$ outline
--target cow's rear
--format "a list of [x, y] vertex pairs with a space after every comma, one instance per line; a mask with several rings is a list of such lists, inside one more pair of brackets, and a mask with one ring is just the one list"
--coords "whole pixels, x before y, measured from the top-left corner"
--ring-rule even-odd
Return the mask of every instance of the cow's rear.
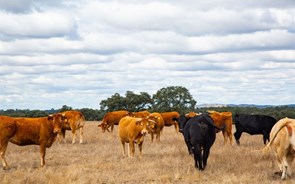
[[270, 134], [270, 141], [267, 145], [265, 149], [269, 147], [271, 147], [274, 151], [276, 155], [277, 161], [280, 171], [279, 173], [282, 173], [281, 178], [282, 179], [286, 179], [287, 177], [291, 177], [291, 168], [292, 162], [295, 156], [295, 120], [293, 119], [285, 118], [280, 120], [273, 126], [273, 127]]

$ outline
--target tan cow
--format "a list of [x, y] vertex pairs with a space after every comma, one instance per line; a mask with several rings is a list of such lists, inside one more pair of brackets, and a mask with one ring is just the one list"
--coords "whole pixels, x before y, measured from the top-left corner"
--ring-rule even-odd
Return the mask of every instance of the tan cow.
[[142, 157], [142, 149], [144, 138], [144, 137], [148, 132], [148, 131], [153, 129], [155, 124], [155, 122], [149, 119], [149, 117], [142, 118], [138, 118], [127, 116], [121, 119], [118, 126], [119, 137], [121, 142], [123, 154], [124, 156], [126, 155], [125, 150], [125, 143], [129, 143], [128, 156], [130, 157], [134, 157], [135, 147], [134, 148], [134, 143], [138, 144], [139, 148], [139, 156]]
[[65, 138], [65, 134], [66, 130], [71, 130], [72, 134], [72, 144], [75, 144], [77, 135], [77, 131], [79, 131], [79, 138], [80, 144], [83, 143], [83, 129], [85, 121], [84, 115], [79, 111], [73, 110], [69, 110], [71, 111], [65, 111], [61, 113], [64, 114], [66, 116], [67, 120], [64, 124], [61, 134], [63, 138]]
[[[222, 131], [224, 139], [224, 143], [225, 145], [229, 137], [230, 140], [230, 144], [232, 145], [233, 134], [232, 133], [232, 113], [230, 112], [222, 112], [212, 111], [208, 111], [210, 116], [213, 120], [215, 125], [220, 128], [226, 127]], [[221, 131], [216, 129], [218, 133], [219, 131]]]
[[[120, 120], [122, 120], [120, 119], [130, 114], [129, 113], [129, 112], [125, 110], [119, 110], [121, 111], [117, 111], [107, 112], [104, 116], [104, 117], [102, 121], [98, 126], [99, 127], [101, 127], [103, 133], [107, 130], [109, 132], [113, 132], [114, 125], [118, 125]], [[109, 127], [111, 127], [111, 130], [109, 130]]]
[[164, 120], [165, 126], [169, 126], [174, 125], [175, 127], [176, 132], [180, 131], [179, 130], [179, 128], [178, 123], [173, 120], [173, 118], [174, 118], [178, 119], [180, 115], [178, 112], [174, 111], [170, 112], [166, 112], [160, 113], [160, 114]]
[[160, 136], [164, 127], [164, 120], [160, 114], [161, 113], [159, 113], [153, 112], [155, 113], [151, 113], [149, 117], [150, 117], [150, 119], [154, 118], [153, 119], [156, 123], [154, 127], [154, 131], [152, 131], [150, 132], [151, 136], [151, 139], [153, 143], [154, 135], [155, 133], [156, 135], [156, 141], [160, 141]]
[[61, 114], [55, 114], [47, 117], [37, 118], [13, 118], [6, 116], [0, 116], [0, 153], [3, 169], [7, 169], [8, 165], [5, 159], [5, 152], [9, 141], [13, 143], [20, 146], [31, 145], [40, 145], [40, 165], [43, 166], [45, 165], [45, 158], [46, 146], [48, 149], [52, 145], [56, 138], [57, 134], [61, 132], [64, 121], [67, 118]]
[[292, 162], [295, 156], [295, 119], [284, 118], [280, 120], [272, 127], [272, 129], [270, 133], [270, 141], [263, 150], [264, 152], [270, 148], [275, 152], [277, 160], [281, 175], [281, 179], [286, 179], [287, 177], [291, 177], [291, 168]]

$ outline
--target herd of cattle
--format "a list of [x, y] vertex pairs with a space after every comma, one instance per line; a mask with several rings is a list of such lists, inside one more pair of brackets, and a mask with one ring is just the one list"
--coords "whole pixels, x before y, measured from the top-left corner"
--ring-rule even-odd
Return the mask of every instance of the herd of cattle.
[[[114, 132], [114, 125], [118, 125], [118, 132], [122, 148], [123, 155], [126, 155], [125, 148], [125, 144], [129, 143], [128, 156], [134, 158], [135, 148], [135, 144], [138, 144], [140, 157], [142, 157], [142, 148], [145, 135], [151, 134], [151, 140], [154, 141], [154, 135], [156, 135], [156, 140], [160, 142], [160, 136], [164, 126], [175, 126], [175, 130], [182, 133], [188, 149], [188, 153], [194, 155], [195, 167], [200, 170], [205, 170], [211, 147], [215, 143], [216, 133], [222, 131], [225, 145], [229, 139], [231, 145], [234, 136], [237, 144], [240, 145], [240, 138], [243, 132], [245, 132], [251, 135], [262, 134], [264, 144], [268, 143], [262, 151], [266, 152], [272, 149], [276, 154], [282, 180], [291, 176], [291, 164], [295, 156], [295, 119], [284, 118], [278, 121], [272, 117], [264, 115], [255, 115], [237, 114], [233, 117], [231, 112], [223, 112], [209, 111], [206, 113], [199, 114], [191, 112], [181, 116], [178, 112], [152, 113], [147, 111], [135, 112], [130, 112], [122, 110], [106, 113], [102, 121], [98, 126], [103, 131]], [[66, 130], [71, 130], [72, 134], [72, 144], [76, 142], [77, 133], [79, 132], [80, 143], [83, 143], [83, 128], [85, 121], [83, 114], [78, 111], [65, 111], [65, 112], [54, 114], [47, 117], [33, 118], [16, 118], [5, 116], [0, 116], [0, 153], [3, 169], [7, 169], [8, 165], [5, 159], [5, 153], [8, 143], [11, 142], [19, 146], [30, 145], [40, 145], [40, 165], [45, 166], [45, 152], [53, 143], [57, 139], [61, 140], [65, 135]], [[237, 132], [232, 133], [233, 121]]]

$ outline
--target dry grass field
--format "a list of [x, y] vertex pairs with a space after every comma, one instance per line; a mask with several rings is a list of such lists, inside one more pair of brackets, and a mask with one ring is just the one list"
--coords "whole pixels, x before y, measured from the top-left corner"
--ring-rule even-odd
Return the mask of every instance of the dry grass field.
[[223, 138], [221, 133], [218, 133], [216, 140], [211, 149], [207, 167], [205, 171], [199, 172], [194, 167], [194, 158], [188, 155], [186, 146], [180, 133], [175, 133], [174, 127], [165, 127], [161, 138], [161, 142], [156, 142], [152, 143], [149, 134], [145, 139], [143, 147], [143, 159], [138, 159], [138, 146], [135, 151], [136, 157], [132, 159], [127, 157], [123, 157], [117, 133], [117, 127], [115, 127], [115, 134], [103, 133], [97, 127], [98, 122], [87, 122], [84, 133], [85, 144], [71, 144], [71, 133], [67, 130], [66, 143], [54, 143], [52, 147], [46, 150], [46, 167], [39, 168], [39, 146], [30, 146], [20, 147], [9, 143], [6, 155], [9, 166], [8, 170], [0, 170], [0, 184], [32, 184], [36, 183], [40, 184], [45, 183], [53, 184], [64, 183], [86, 184], [107, 183], [217, 183], [257, 183], [261, 184], [280, 183], [295, 183], [295, 173], [290, 180], [281, 181], [279, 176], [272, 174], [278, 170], [273, 153], [267, 158], [262, 158], [260, 153], [254, 150], [262, 149], [263, 145], [262, 136], [251, 136], [247, 134], [243, 134], [241, 140], [241, 146], [223, 145]]

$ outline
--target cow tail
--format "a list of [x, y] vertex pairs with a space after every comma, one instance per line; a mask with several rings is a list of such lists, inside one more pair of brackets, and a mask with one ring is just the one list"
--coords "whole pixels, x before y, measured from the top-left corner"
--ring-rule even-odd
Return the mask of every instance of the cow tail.
[[279, 132], [291, 122], [287, 121], [286, 123], [282, 124], [279, 128], [275, 133], [274, 136], [269, 142], [262, 150], [262, 154], [265, 155], [269, 153], [270, 149], [271, 146], [273, 142], [276, 138]]
[[266, 156], [270, 151], [270, 141], [261, 151], [263, 156]]

